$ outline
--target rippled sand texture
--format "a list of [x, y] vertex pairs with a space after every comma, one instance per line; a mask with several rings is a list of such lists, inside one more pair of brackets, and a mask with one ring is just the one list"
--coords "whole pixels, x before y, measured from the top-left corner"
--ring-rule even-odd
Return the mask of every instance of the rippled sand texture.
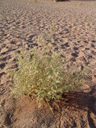
[[[44, 31], [47, 30], [52, 22], [56, 22], [56, 28], [57, 30], [55, 34], [56, 39], [56, 44], [58, 44], [58, 48], [56, 49], [62, 49], [63, 51], [63, 56], [66, 60], [66, 64], [67, 68], [72, 66], [75, 67], [79, 67], [81, 71], [83, 68], [83, 64], [85, 65], [92, 64], [90, 67], [90, 72], [92, 76], [92, 80], [95, 81], [96, 79], [96, 2], [79, 2], [81, 1], [76, 2], [70, 1], [72, 2], [51, 2], [51, 0], [47, 1], [48, 0], [40, 0], [36, 3], [35, 3], [31, 0], [0, 0], [0, 102], [1, 106], [0, 111], [0, 128], [4, 128], [8, 126], [8, 128], [11, 124], [10, 119], [8, 122], [7, 117], [12, 115], [10, 115], [10, 111], [15, 109], [11, 108], [8, 102], [10, 102], [10, 96], [8, 80], [5, 73], [5, 70], [9, 68], [13, 68], [16, 66], [15, 59], [15, 55], [20, 47], [23, 46], [27, 49], [29, 47], [36, 45], [36, 40], [39, 35]], [[89, 124], [86, 124], [86, 127], [89, 128]], [[14, 104], [12, 100], [11, 99], [11, 104]], [[7, 126], [6, 123], [6, 119], [7, 121]], [[19, 128], [19, 125], [16, 127]], [[23, 127], [20, 126], [20, 128], [23, 128]], [[8, 112], [9, 112], [9, 116], [8, 116]], [[38, 127], [36, 128], [40, 128], [40, 126]], [[11, 128], [15, 128], [15, 125], [14, 127]], [[66, 128], [68, 128], [67, 125]], [[74, 127], [75, 128], [75, 124]], [[79, 124], [78, 127], [79, 128]]]

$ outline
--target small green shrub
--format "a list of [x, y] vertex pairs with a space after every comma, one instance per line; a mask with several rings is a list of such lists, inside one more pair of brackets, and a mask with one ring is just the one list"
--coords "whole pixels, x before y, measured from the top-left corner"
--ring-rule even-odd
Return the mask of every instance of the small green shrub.
[[34, 0], [35, 3], [39, 2], [37, 1], [39, 0]]
[[63, 65], [61, 57], [61, 53], [59, 53], [55, 52], [53, 47], [54, 39], [54, 35], [53, 37], [54, 31], [54, 24], [48, 31], [38, 38], [37, 43], [38, 41], [38, 47], [35, 47], [26, 52], [24, 50], [20, 50], [20, 52], [17, 56], [17, 60], [18, 68], [13, 70], [10, 70], [9, 73], [10, 79], [13, 84], [14, 82], [14, 87], [12, 88], [12, 92], [17, 96], [27, 95], [37, 99], [39, 101], [44, 100], [47, 102], [51, 101], [51, 100], [55, 101], [59, 100], [64, 92], [73, 91], [77, 90], [80, 86], [82, 82], [82, 74], [78, 73], [74, 74], [74, 75], [69, 71], [64, 69], [64, 65]]

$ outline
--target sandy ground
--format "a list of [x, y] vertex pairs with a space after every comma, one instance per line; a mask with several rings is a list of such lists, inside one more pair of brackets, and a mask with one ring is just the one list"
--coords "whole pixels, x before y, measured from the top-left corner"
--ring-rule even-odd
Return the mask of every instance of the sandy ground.
[[[96, 2], [92, 1], [93, 2], [79, 2], [81, 1], [76, 2], [70, 1], [72, 2], [61, 2], [55, 3], [50, 1], [44, 0], [38, 0], [37, 4], [31, 0], [0, 0], [0, 128], [95, 128], [96, 126], [95, 98], [96, 96], [95, 89], [91, 90], [95, 85], [96, 77]], [[91, 64], [90, 67], [91, 85], [86, 87], [91, 91], [87, 93], [83, 92], [79, 94], [69, 94], [65, 100], [58, 104], [61, 110], [56, 110], [54, 114], [48, 108], [45, 104], [41, 110], [37, 108], [35, 101], [30, 101], [30, 99], [25, 97], [22, 100], [18, 99], [14, 99], [10, 92], [10, 86], [8, 82], [9, 81], [6, 76], [5, 69], [12, 68], [16, 67], [15, 54], [18, 53], [18, 49], [22, 46], [26, 48], [34, 46], [36, 43], [37, 36], [44, 31], [49, 28], [49, 27], [52, 22], [56, 23], [55, 43], [58, 45], [57, 49], [63, 49], [63, 56], [66, 60], [66, 64], [67, 68], [72, 67], [77, 67], [81, 70], [83, 69], [83, 65], [87, 65]]]

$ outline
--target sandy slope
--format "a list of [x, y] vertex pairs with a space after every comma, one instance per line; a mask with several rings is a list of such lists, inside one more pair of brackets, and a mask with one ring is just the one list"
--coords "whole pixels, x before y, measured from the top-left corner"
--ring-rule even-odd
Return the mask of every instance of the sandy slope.
[[[66, 60], [66, 65], [68, 69], [70, 66], [77, 67], [81, 70], [83, 69], [83, 64], [88, 66], [91, 62], [90, 70], [90, 74], [94, 83], [96, 80], [96, 2], [62, 2], [54, 3], [50, 1], [45, 0], [39, 0], [37, 4], [31, 1], [33, 0], [0, 0], [0, 105], [0, 128], [6, 128], [4, 127], [13, 128], [45, 128], [44, 124], [51, 128], [95, 128], [96, 124], [96, 117], [92, 107], [89, 104], [93, 105], [93, 98], [89, 94], [81, 94], [81, 98], [80, 103], [84, 98], [85, 104], [81, 105], [88, 110], [80, 109], [80, 104], [78, 109], [74, 110], [68, 105], [69, 107], [65, 109], [64, 104], [60, 114], [56, 113], [58, 118], [54, 116], [49, 114], [51, 112], [45, 109], [41, 113], [34, 106], [30, 109], [30, 105], [34, 104], [34, 101], [27, 106], [25, 105], [30, 102], [26, 100], [27, 103], [22, 103], [22, 106], [17, 104], [17, 103], [10, 94], [8, 80], [5, 73], [5, 69], [16, 67], [15, 60], [15, 55], [18, 51], [18, 49], [21, 45], [27, 49], [35, 45], [38, 35], [44, 31], [49, 28], [50, 24], [55, 21], [57, 30], [55, 34], [55, 38], [57, 46], [57, 49], [63, 49], [63, 56]], [[86, 102], [86, 96], [89, 99]], [[21, 111], [20, 107], [25, 109]], [[22, 113], [18, 116], [19, 111]], [[26, 111], [27, 108], [31, 111]], [[78, 106], [77, 101], [75, 105]], [[73, 101], [74, 98], [70, 100]], [[92, 95], [93, 96], [93, 92]]]

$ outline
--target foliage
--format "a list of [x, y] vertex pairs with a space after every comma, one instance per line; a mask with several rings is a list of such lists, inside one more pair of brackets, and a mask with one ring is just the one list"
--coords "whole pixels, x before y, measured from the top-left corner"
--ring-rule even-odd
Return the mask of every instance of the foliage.
[[54, 39], [54, 31], [55, 31], [54, 27], [55, 25], [53, 24], [50, 29], [39, 37], [37, 41], [38, 43], [38, 47], [33, 47], [33, 48], [26, 52], [26, 51], [21, 49], [19, 54], [17, 55], [17, 59], [18, 69], [10, 70], [8, 73], [11, 79], [11, 82], [14, 83], [14, 88], [12, 88], [12, 92], [17, 96], [27, 95], [37, 99], [39, 101], [44, 100], [47, 102], [49, 102], [51, 100], [56, 101], [60, 99], [63, 93], [63, 92], [74, 91], [78, 89], [82, 83], [82, 73], [77, 73], [73, 75], [69, 70], [66, 71], [62, 62], [61, 55], [61, 53], [58, 53], [54, 51], [53, 45], [55, 40]]

